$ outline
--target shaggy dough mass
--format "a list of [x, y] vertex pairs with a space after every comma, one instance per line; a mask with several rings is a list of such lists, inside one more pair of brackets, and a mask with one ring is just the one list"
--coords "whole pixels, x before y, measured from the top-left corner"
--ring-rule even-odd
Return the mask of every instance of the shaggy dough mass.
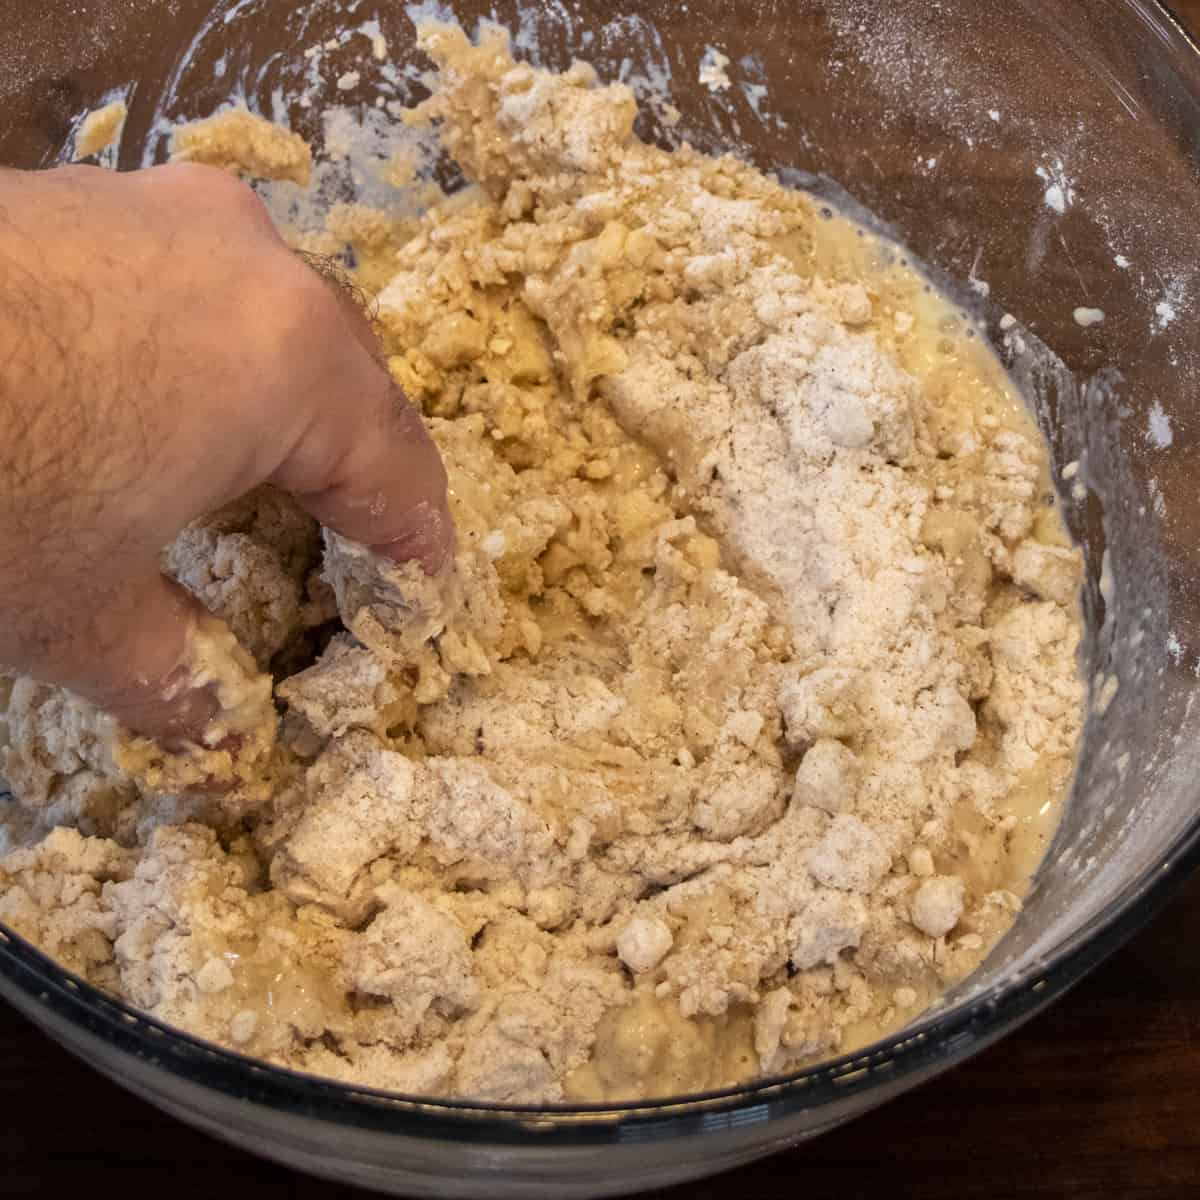
[[[499, 30], [472, 46], [459, 30], [431, 25], [420, 36], [439, 69], [435, 93], [408, 118], [429, 123], [475, 185], [412, 222], [342, 206], [308, 248], [356, 252], [359, 282], [374, 292], [391, 372], [422, 410], [447, 462], [460, 548], [443, 579], [383, 562], [313, 524], [284, 497], [266, 488], [192, 526], [164, 553], [164, 567], [227, 622], [273, 684], [282, 722], [267, 714], [251, 761], [222, 766], [235, 787], [216, 794], [161, 764], [79, 699], [24, 678], [3, 683], [8, 854], [0, 861], [0, 918], [70, 968], [167, 1022], [273, 1062], [376, 1087], [513, 1102], [631, 1098], [718, 1086], [846, 1050], [903, 1023], [980, 961], [1013, 918], [1071, 772], [1083, 698], [1077, 670], [1079, 554], [1067, 544], [1046, 475], [1045, 447], [999, 369], [951, 309], [885, 246], [737, 161], [650, 148], [633, 138], [634, 97], [580, 65], [559, 76], [514, 63]], [[307, 178], [308, 151], [237, 114], [176, 138], [186, 157]]]

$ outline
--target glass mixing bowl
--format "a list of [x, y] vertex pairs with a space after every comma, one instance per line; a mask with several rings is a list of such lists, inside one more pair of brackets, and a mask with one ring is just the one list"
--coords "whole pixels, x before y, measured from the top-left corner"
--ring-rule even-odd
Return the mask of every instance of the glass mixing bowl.
[[[1148, 0], [994, 0], [988, 4], [839, 0], [699, 0], [633, 3], [628, 0], [499, 0], [486, 12], [513, 28], [523, 55], [562, 69], [575, 54], [632, 83], [647, 103], [638, 131], [645, 137], [731, 150], [843, 203], [865, 205], [976, 316], [1028, 396], [1052, 445], [1069, 525], [1087, 551], [1085, 667], [1094, 696], [1070, 806], [1018, 922], [981, 969], [903, 1032], [814, 1069], [720, 1093], [618, 1107], [517, 1109], [410, 1098], [340, 1085], [257, 1063], [158, 1024], [82, 983], [14, 936], [0, 933], [0, 992], [46, 1031], [118, 1082], [205, 1131], [317, 1174], [402, 1194], [578, 1197], [615, 1194], [707, 1174], [815, 1135], [891, 1098], [980, 1050], [1064, 991], [1147, 920], [1200, 855], [1200, 714], [1195, 711], [1200, 630], [1195, 554], [1200, 513], [1188, 464], [1200, 432], [1196, 403], [1200, 337], [1200, 56], [1169, 12]], [[287, 105], [305, 82], [303, 48], [339, 39], [319, 65], [332, 102], [416, 99], [421, 87], [397, 68], [419, 62], [405, 8], [385, 0], [95, 0], [84, 16], [73, 0], [9, 7], [0, 59], [0, 163], [34, 168], [61, 160], [83, 112], [120, 93], [131, 106], [118, 164], [132, 168], [163, 156], [165, 122], [204, 115], [235, 93], [321, 143], [316, 111]], [[729, 56], [732, 87], [716, 94], [698, 84], [698, 65], [710, 45]], [[372, 59], [369, 41], [343, 33], [373, 19], [388, 41], [391, 66]], [[481, 4], [461, 3], [453, 13], [469, 26], [485, 12]], [[363, 80], [347, 97], [333, 82], [353, 67]], [[676, 127], [662, 121], [664, 88], [683, 116]]]

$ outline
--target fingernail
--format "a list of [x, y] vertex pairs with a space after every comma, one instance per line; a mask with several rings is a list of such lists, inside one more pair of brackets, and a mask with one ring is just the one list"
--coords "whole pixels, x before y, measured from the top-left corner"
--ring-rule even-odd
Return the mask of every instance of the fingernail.
[[373, 552], [397, 562], [417, 561], [428, 575], [435, 575], [440, 571], [452, 554], [455, 543], [454, 523], [445, 502], [420, 501], [411, 507], [406, 515], [404, 528], [400, 535], [386, 542], [370, 545]]

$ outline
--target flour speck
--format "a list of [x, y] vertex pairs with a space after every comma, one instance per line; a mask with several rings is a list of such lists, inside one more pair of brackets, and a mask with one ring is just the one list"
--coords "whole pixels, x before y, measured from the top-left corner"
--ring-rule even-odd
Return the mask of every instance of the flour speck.
[[1075, 200], [1075, 192], [1073, 182], [1066, 173], [1062, 159], [1055, 159], [1050, 166], [1038, 166], [1035, 171], [1036, 175], [1047, 185], [1044, 194], [1044, 204], [1058, 215], [1063, 215]]
[[1173, 444], [1174, 433], [1170, 417], [1163, 408], [1160, 402], [1156, 400], [1149, 411], [1147, 438], [1149, 444], [1158, 449], [1166, 449]]

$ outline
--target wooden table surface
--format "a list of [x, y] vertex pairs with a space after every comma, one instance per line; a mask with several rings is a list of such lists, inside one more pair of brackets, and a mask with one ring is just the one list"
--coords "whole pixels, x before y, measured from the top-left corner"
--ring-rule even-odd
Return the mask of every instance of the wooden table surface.
[[[1194, 877], [1149, 928], [1045, 1014], [998, 1045], [937, 1081], [811, 1144], [708, 1181], [646, 1195], [643, 1200], [708, 1200], [739, 1195], [810, 1200], [920, 1197], [925, 1200], [1015, 1200], [1030, 1197], [1200, 1197], [1200, 936], [1200, 881]], [[165, 1197], [169, 1200], [253, 1197], [258, 1200], [349, 1200], [365, 1193], [297, 1175], [194, 1132], [93, 1073], [0, 1002], [0, 1195], [12, 1200], [87, 1194]], [[1195, 28], [1200, 28], [1200, 0], [1176, 0], [1172, 7]]]

